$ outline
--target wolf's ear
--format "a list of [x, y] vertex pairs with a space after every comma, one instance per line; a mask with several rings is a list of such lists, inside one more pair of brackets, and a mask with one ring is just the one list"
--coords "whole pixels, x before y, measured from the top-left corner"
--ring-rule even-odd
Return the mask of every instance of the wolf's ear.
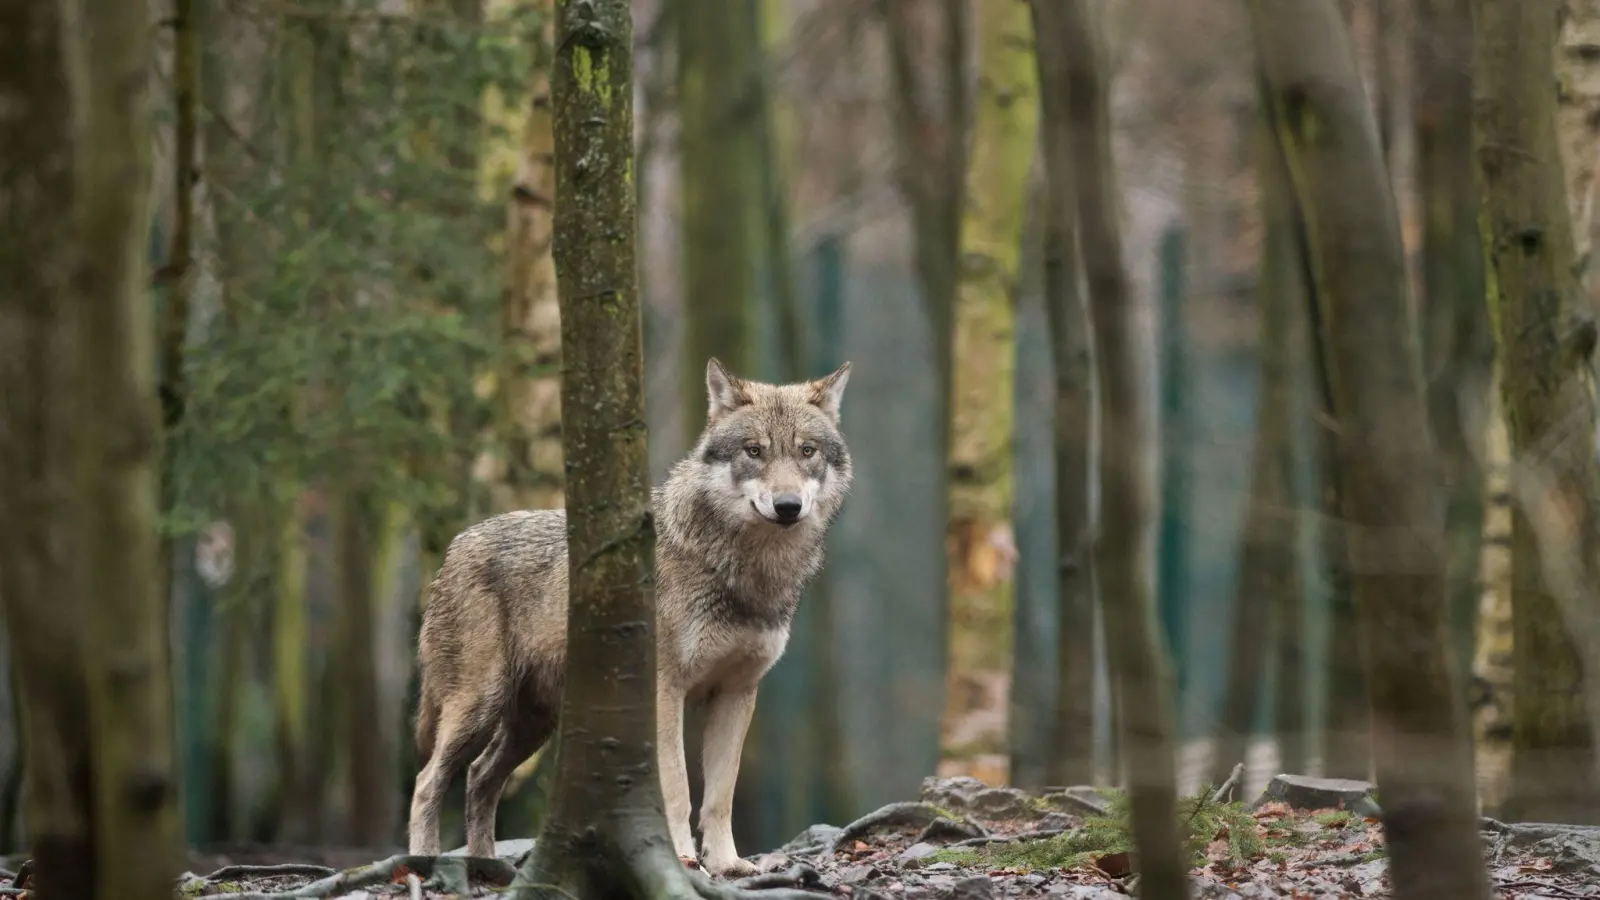
[[834, 423], [838, 424], [842, 397], [849, 378], [851, 363], [847, 361], [829, 375], [811, 383], [811, 402], [822, 409]]
[[730, 373], [714, 356], [708, 362], [706, 373], [706, 382], [708, 394], [708, 424], [716, 421], [734, 410], [751, 402], [743, 381]]

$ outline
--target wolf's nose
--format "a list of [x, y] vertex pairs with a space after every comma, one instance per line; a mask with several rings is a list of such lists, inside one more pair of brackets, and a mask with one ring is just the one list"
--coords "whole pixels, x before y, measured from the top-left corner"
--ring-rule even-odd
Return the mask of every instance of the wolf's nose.
[[774, 498], [773, 507], [779, 521], [785, 523], [792, 523], [798, 519], [802, 508], [802, 499], [796, 494], [780, 494]]

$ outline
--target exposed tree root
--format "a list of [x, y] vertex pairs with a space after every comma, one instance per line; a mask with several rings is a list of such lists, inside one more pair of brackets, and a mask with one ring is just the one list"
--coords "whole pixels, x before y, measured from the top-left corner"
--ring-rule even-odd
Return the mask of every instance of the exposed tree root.
[[234, 881], [252, 878], [280, 876], [301, 876], [326, 877], [335, 874], [337, 870], [327, 866], [289, 863], [277, 865], [232, 865], [221, 868], [203, 877], [206, 882]]
[[[419, 896], [424, 885], [454, 894], [469, 894], [471, 880], [487, 881], [499, 886], [510, 884], [516, 873], [510, 865], [496, 858], [415, 856], [401, 854], [365, 866], [336, 873], [298, 888], [279, 892], [245, 892], [227, 894], [228, 900], [277, 900], [281, 898], [328, 898], [342, 892], [372, 885], [392, 883], [401, 867], [418, 878], [411, 894]], [[226, 879], [255, 876], [319, 874], [328, 871], [323, 866], [230, 866], [203, 878], [188, 873], [180, 881], [180, 892], [191, 892], [196, 885], [210, 885]]]
[[814, 888], [823, 886], [819, 873], [810, 866], [797, 863], [784, 872], [774, 872], [743, 878], [732, 883], [730, 887], [736, 890], [752, 891], [765, 890], [776, 888]]
[[846, 826], [832, 844], [832, 852], [838, 852], [849, 842], [857, 839], [876, 828], [885, 827], [924, 827], [939, 819], [950, 818], [944, 810], [925, 802], [899, 802], [889, 804], [858, 819]]

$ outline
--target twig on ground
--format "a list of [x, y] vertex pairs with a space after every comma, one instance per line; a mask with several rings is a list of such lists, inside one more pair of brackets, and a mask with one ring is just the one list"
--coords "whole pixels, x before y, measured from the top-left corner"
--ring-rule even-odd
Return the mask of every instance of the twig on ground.
[[846, 826], [832, 844], [832, 852], [839, 852], [847, 843], [860, 837], [875, 828], [896, 826], [923, 827], [940, 818], [948, 818], [943, 811], [931, 804], [923, 802], [900, 802], [889, 804], [860, 818]]
[[1240, 785], [1245, 770], [1244, 763], [1236, 763], [1229, 776], [1224, 782], [1213, 794], [1211, 798], [1211, 803], [1219, 803], [1227, 801], [1231, 796], [1233, 791]]
[[1044, 829], [1005, 836], [996, 836], [990, 835], [968, 839], [950, 844], [948, 848], [957, 848], [983, 846], [996, 843], [1013, 843], [1053, 837], [1066, 833], [1067, 829]]
[[1498, 890], [1524, 890], [1535, 889], [1540, 891], [1549, 892], [1577, 900], [1594, 896], [1590, 894], [1581, 894], [1559, 885], [1543, 881], [1521, 880], [1521, 881], [1497, 883], [1493, 886]]

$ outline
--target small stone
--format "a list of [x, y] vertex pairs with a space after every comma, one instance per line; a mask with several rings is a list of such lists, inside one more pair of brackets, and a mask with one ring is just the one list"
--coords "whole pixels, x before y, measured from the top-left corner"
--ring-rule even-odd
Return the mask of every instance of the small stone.
[[1272, 779], [1261, 796], [1252, 805], [1252, 810], [1270, 802], [1283, 802], [1293, 809], [1316, 810], [1342, 807], [1358, 817], [1378, 816], [1379, 808], [1372, 794], [1375, 787], [1369, 782], [1347, 779], [1326, 778], [1298, 775], [1279, 774]]
[[843, 831], [841, 827], [818, 823], [810, 826], [779, 848], [780, 851], [787, 853], [820, 845], [830, 847]]
[[1061, 788], [1049, 788], [1040, 798], [1045, 804], [1065, 812], [1080, 815], [1105, 815], [1109, 813], [1109, 805], [1095, 787], [1087, 785], [1078, 785]]
[[900, 853], [898, 858], [902, 860], [915, 860], [925, 858], [934, 854], [938, 848], [932, 844], [924, 841], [913, 844]]
[[935, 872], [944, 872], [953, 871], [958, 868], [954, 863], [948, 862], [938, 862], [922, 867], [921, 871], [930, 873]]
[[855, 885], [860, 884], [880, 874], [876, 866], [869, 864], [861, 864], [848, 867], [842, 870], [839, 875], [839, 883], [845, 885]]
[[1036, 874], [1029, 874], [1018, 877], [1017, 881], [1026, 886], [1031, 887], [1043, 884], [1047, 879], [1043, 876]]
[[[494, 846], [494, 853], [497, 858], [507, 861], [515, 861], [533, 850], [535, 843], [533, 839], [522, 838], [520, 839], [510, 839], [497, 841]], [[444, 856], [465, 856], [467, 847], [463, 846], [442, 854]]]
[[987, 876], [980, 875], [967, 878], [957, 882], [952, 886], [947, 896], [949, 900], [993, 900], [993, 885], [991, 879]]
[[969, 801], [967, 809], [975, 815], [990, 819], [1034, 818], [1038, 813], [1026, 793], [1014, 788], [986, 788], [973, 795]]
[[956, 811], [968, 811], [972, 798], [989, 787], [977, 779], [969, 776], [960, 776], [945, 778], [933, 776], [924, 777], [921, 787], [920, 797], [925, 802]]
[[784, 853], [775, 851], [757, 856], [750, 861], [757, 867], [759, 873], [767, 873], [787, 869], [792, 862], [791, 857]]

